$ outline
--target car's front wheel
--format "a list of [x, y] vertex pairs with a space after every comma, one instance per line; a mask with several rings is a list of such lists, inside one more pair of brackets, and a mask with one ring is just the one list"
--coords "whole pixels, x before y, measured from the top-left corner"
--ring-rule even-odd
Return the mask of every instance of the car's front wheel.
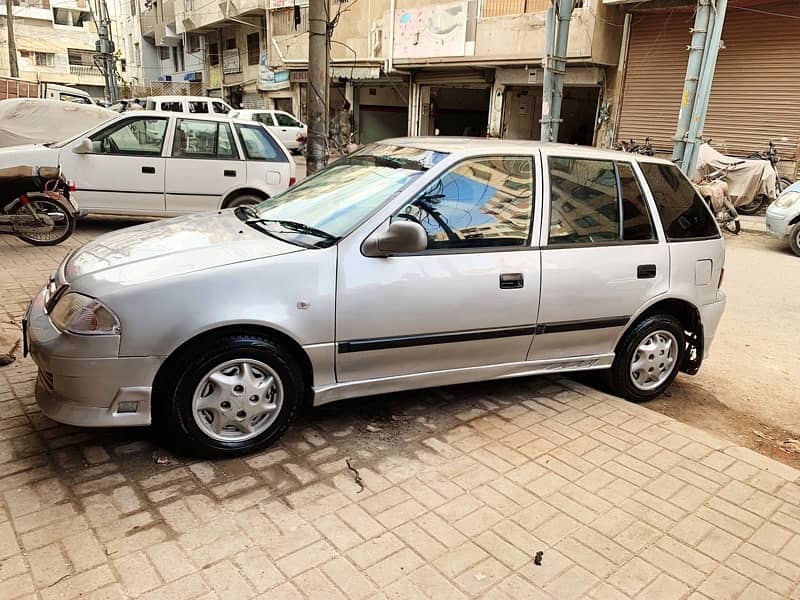
[[303, 376], [294, 358], [282, 345], [267, 337], [240, 335], [222, 336], [189, 354], [176, 364], [174, 379], [168, 394], [165, 415], [172, 429], [180, 438], [191, 453], [207, 456], [230, 457], [259, 450], [273, 443], [285, 432], [300, 405], [303, 394]]
[[791, 250], [798, 256], [800, 256], [800, 222], [796, 223], [790, 231], [789, 238], [789, 242]]
[[635, 402], [643, 402], [656, 397], [668, 387], [675, 377], [683, 360], [686, 346], [683, 328], [679, 321], [671, 315], [660, 314], [647, 317], [638, 323], [626, 333], [620, 344], [610, 372], [610, 384], [613, 392], [622, 397]]

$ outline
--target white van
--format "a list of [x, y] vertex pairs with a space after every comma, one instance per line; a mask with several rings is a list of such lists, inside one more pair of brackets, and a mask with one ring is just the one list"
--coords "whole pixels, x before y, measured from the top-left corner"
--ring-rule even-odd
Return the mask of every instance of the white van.
[[71, 102], [82, 104], [95, 104], [90, 94], [83, 90], [58, 84], [48, 83], [40, 83], [39, 92], [39, 97], [43, 99], [55, 100]]
[[201, 114], [228, 114], [233, 108], [221, 99], [201, 96], [153, 96], [146, 99], [145, 109], [166, 112], [175, 112]]

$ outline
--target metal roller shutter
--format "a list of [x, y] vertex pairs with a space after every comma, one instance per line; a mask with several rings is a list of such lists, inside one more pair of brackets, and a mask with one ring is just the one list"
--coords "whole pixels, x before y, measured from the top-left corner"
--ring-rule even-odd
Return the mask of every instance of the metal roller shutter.
[[704, 136], [713, 140], [713, 145], [724, 153], [744, 156], [756, 150], [766, 150], [769, 140], [775, 141], [784, 160], [794, 156], [800, 136], [800, 38], [797, 29], [799, 21], [788, 16], [800, 17], [800, 7], [795, 0], [758, 5], [759, 10], [775, 13], [772, 15], [730, 7], [723, 32], [725, 49], [721, 51], [715, 75], [705, 126]]
[[689, 29], [693, 21], [693, 14], [682, 12], [645, 14], [635, 13], [632, 18], [631, 29], [619, 125], [617, 136], [618, 140], [636, 139], [643, 142], [646, 137], [652, 137], [654, 148], [664, 151], [671, 151], [676, 128], [688, 58]]
[[[729, 7], [723, 34], [724, 48], [719, 55], [703, 137], [712, 139], [715, 147], [725, 153], [744, 156], [755, 150], [765, 150], [770, 139], [776, 143], [785, 160], [794, 157], [800, 138], [800, 111], [796, 108], [800, 95], [800, 38], [796, 31], [797, 20], [789, 17], [800, 16], [800, 6], [796, 1], [783, 1], [757, 5], [759, 12]], [[693, 13], [677, 10], [672, 12], [634, 13], [633, 17], [617, 140], [634, 138], [642, 141], [649, 136], [658, 150], [671, 151], [688, 57], [689, 31], [694, 19]]]

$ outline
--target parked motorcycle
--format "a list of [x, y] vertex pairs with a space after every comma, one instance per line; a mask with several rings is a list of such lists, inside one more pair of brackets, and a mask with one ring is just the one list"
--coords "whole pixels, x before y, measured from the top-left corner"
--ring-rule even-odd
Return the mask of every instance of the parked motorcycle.
[[698, 178], [706, 178], [716, 171], [725, 170], [725, 179], [729, 189], [728, 196], [739, 213], [746, 214], [755, 214], [765, 205], [777, 198], [777, 173], [768, 160], [734, 158], [720, 153], [707, 143], [703, 143], [700, 148], [697, 164]]
[[734, 163], [725, 166], [703, 177], [697, 185], [698, 189], [709, 206], [716, 220], [722, 229], [737, 236], [741, 230], [741, 225], [738, 213], [729, 195], [729, 187], [726, 179], [730, 170], [745, 161]]
[[74, 201], [70, 199], [70, 192], [74, 190], [74, 185], [64, 177], [59, 168], [43, 167], [18, 166], [0, 170], [0, 232], [15, 235], [20, 239], [33, 245], [55, 245], [67, 239], [75, 230], [78, 208]]
[[[768, 160], [777, 173], [778, 169], [778, 164], [780, 160], [780, 156], [777, 148], [771, 140], [769, 142], [768, 150], [764, 152], [757, 151], [751, 154], [746, 158], [750, 159], [763, 160]], [[791, 178], [779, 176], [777, 182], [777, 191], [779, 195], [781, 193], [792, 184]]]

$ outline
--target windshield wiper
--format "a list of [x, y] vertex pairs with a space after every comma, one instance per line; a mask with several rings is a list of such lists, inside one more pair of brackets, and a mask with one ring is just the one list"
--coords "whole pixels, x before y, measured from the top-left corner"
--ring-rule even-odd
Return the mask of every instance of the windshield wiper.
[[309, 225], [299, 222], [288, 220], [258, 218], [245, 221], [247, 225], [262, 223], [276, 223], [287, 229], [321, 238], [332, 243], [338, 242], [339, 238], [329, 233]]

